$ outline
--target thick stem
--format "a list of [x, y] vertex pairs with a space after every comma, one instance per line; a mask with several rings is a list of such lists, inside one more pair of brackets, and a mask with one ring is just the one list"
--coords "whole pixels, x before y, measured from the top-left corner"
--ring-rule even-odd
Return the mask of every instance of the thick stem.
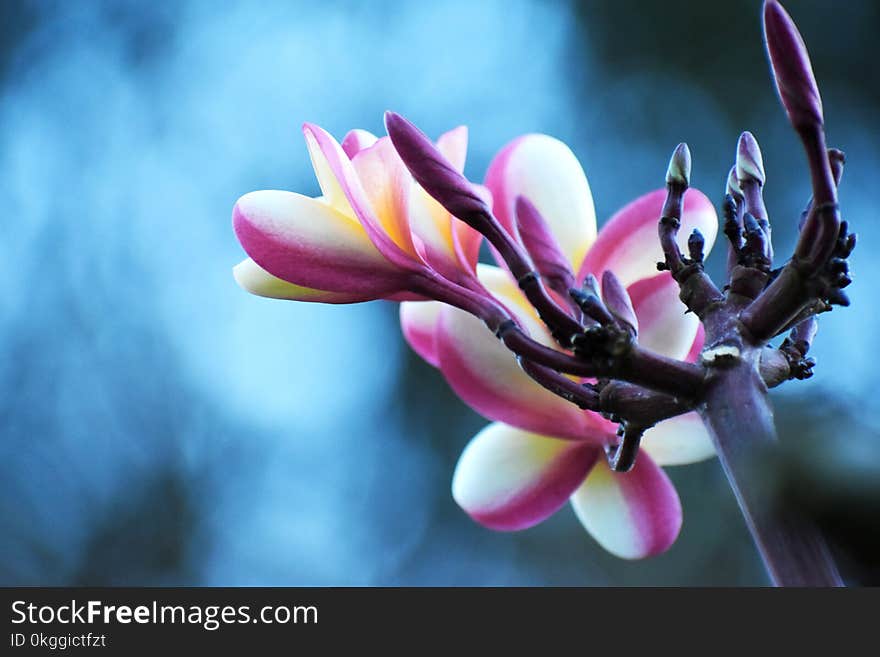
[[704, 384], [704, 369], [698, 365], [669, 358], [642, 348], [635, 346], [627, 355], [620, 359], [611, 372], [612, 378], [623, 380], [660, 392], [686, 399], [695, 399], [700, 393]]
[[755, 341], [766, 341], [785, 329], [810, 301], [812, 297], [806, 282], [805, 275], [790, 261], [775, 279], [741, 314], [741, 320]]
[[774, 585], [779, 586], [842, 586], [842, 582], [824, 540], [814, 525], [792, 508], [775, 503], [765, 494], [767, 488], [755, 466], [755, 456], [770, 452], [776, 447], [777, 439], [765, 386], [751, 363], [744, 360], [728, 368], [716, 370], [708, 387], [705, 399], [699, 410], [712, 435], [719, 458]]
[[669, 418], [674, 417], [693, 410], [694, 405], [676, 397], [652, 391], [640, 386], [620, 381], [610, 381], [601, 387], [599, 397], [599, 411], [645, 426], [648, 426]]

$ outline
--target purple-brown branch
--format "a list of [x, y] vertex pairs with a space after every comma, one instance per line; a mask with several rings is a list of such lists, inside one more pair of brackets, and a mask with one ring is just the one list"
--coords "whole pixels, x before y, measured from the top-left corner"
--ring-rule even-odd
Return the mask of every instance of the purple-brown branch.
[[836, 177], [825, 143], [823, 109], [817, 85], [803, 40], [790, 17], [776, 0], [768, 0], [764, 7], [765, 36], [769, 56], [780, 98], [791, 122], [803, 142], [810, 171], [813, 199], [792, 258], [766, 290], [743, 312], [742, 321], [756, 339], [769, 339], [789, 325], [803, 309], [817, 299], [846, 306], [848, 301], [840, 286], [824, 278], [825, 268], [834, 253], [840, 234], [841, 224], [837, 202]]
[[671, 157], [666, 176], [667, 194], [662, 210], [658, 226], [658, 234], [665, 261], [658, 264], [658, 268], [669, 270], [680, 286], [680, 298], [687, 308], [703, 320], [707, 312], [723, 300], [723, 296], [706, 273], [703, 266], [702, 237], [697, 230], [689, 237], [690, 257], [686, 259], [681, 253], [677, 244], [677, 234], [680, 228], [684, 196], [688, 188], [691, 170], [691, 156], [687, 145], [683, 143], [677, 146]]

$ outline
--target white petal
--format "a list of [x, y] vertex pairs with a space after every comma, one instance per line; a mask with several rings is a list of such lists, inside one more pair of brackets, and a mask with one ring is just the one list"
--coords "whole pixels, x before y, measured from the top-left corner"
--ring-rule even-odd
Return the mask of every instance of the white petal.
[[654, 460], [659, 465], [664, 466], [689, 464], [705, 460], [715, 455], [715, 449], [710, 435], [699, 415], [695, 412], [690, 412], [659, 423], [645, 433], [642, 439], [641, 446]]
[[584, 479], [597, 458], [600, 449], [584, 443], [559, 440], [520, 430], [501, 423], [495, 423], [488, 426], [474, 437], [463, 452], [456, 467], [452, 488], [454, 500], [476, 521], [493, 529], [506, 530], [524, 529], [538, 523], [559, 509]]
[[674, 488], [665, 473], [645, 453], [641, 451], [632, 470], [626, 473], [613, 473], [603, 459], [599, 460], [585, 481], [572, 497], [572, 504], [577, 516], [590, 534], [609, 552], [624, 559], [637, 559], [658, 554], [669, 548], [678, 536], [682, 521], [680, 501]]

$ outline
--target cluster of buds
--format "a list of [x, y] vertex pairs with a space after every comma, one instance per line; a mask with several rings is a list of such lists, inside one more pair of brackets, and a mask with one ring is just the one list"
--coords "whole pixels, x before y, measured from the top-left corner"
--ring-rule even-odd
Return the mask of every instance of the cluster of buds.
[[[252, 192], [237, 202], [233, 218], [236, 234], [250, 257], [234, 271], [241, 286], [264, 297], [347, 304], [379, 298], [400, 301], [403, 334], [418, 354], [439, 370], [462, 399], [495, 423], [477, 435], [465, 450], [454, 475], [453, 496], [474, 519], [495, 529], [519, 529], [538, 523], [570, 499], [583, 524], [605, 548], [628, 559], [658, 553], [674, 542], [682, 519], [678, 497], [660, 466], [693, 462], [714, 454], [712, 440], [702, 420], [714, 382], [735, 368], [748, 368], [762, 387], [809, 376], [814, 363], [807, 355], [816, 331], [816, 314], [849, 301], [842, 289], [851, 282], [846, 262], [856, 240], [838, 214], [836, 190], [843, 164], [843, 154], [825, 147], [821, 101], [803, 43], [788, 14], [773, 0], [764, 6], [765, 36], [780, 98], [807, 151], [813, 190], [794, 255], [775, 270], [769, 216], [762, 197], [766, 178], [760, 147], [749, 132], [740, 137], [723, 207], [723, 232], [728, 240], [728, 281], [719, 289], [703, 269], [719, 226], [709, 199], [690, 187], [691, 153], [684, 143], [673, 151], [663, 189], [645, 195], [618, 212], [597, 235], [590, 188], [579, 164], [565, 144], [544, 135], [528, 135], [511, 142], [492, 162], [483, 187], [463, 176], [466, 134], [460, 127], [434, 142], [400, 115], [386, 113], [387, 138], [353, 130], [340, 144], [316, 125], [303, 129], [323, 195], [318, 200], [287, 192]], [[498, 262], [497, 268], [476, 262], [483, 239]], [[791, 334], [777, 349], [769, 341], [788, 330]]]

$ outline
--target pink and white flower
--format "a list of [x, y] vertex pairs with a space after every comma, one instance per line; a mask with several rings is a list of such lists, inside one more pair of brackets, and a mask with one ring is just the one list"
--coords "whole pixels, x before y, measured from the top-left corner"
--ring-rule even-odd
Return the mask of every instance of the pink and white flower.
[[[356, 129], [339, 144], [318, 126], [306, 124], [303, 131], [322, 194], [316, 199], [291, 192], [270, 190], [247, 193], [234, 205], [233, 229], [249, 257], [233, 269], [237, 283], [252, 293], [273, 298], [347, 304], [376, 299], [400, 300], [403, 335], [419, 355], [439, 369], [460, 398], [494, 423], [476, 435], [463, 452], [453, 478], [453, 497], [468, 514], [487, 527], [503, 530], [523, 529], [542, 521], [570, 500], [580, 521], [604, 548], [626, 559], [661, 553], [674, 542], [682, 521], [677, 493], [661, 467], [698, 461], [714, 454], [700, 419], [693, 412], [662, 422], [645, 434], [635, 467], [626, 474], [609, 470], [603, 448], [616, 441], [616, 425], [549, 392], [520, 369], [513, 354], [468, 310], [486, 300], [502, 305], [532, 339], [552, 349], [560, 349], [505, 267], [476, 263], [482, 235], [455, 218], [415, 182], [389, 140]], [[684, 313], [675, 281], [655, 268], [662, 256], [655, 232], [665, 191], [646, 194], [618, 212], [598, 233], [590, 188], [578, 160], [564, 143], [544, 135], [529, 135], [513, 141], [492, 161], [484, 189], [474, 185], [474, 203], [492, 203], [499, 222], [546, 269], [577, 281], [612, 269], [632, 298], [640, 345], [674, 358], [696, 357], [702, 342], [697, 319]], [[711, 202], [694, 189], [685, 198], [681, 240], [698, 227], [710, 249], [718, 228]], [[459, 127], [438, 139], [437, 147], [459, 172], [464, 168], [467, 133]], [[526, 225], [516, 219], [528, 213], [533, 219]]]
[[[287, 191], [267, 190], [248, 193], [238, 200], [233, 211], [233, 228], [249, 257], [233, 269], [237, 282], [249, 292], [265, 297], [328, 303], [351, 303], [376, 299], [423, 298], [413, 290], [444, 284], [445, 280], [471, 281], [478, 254], [480, 235], [454, 218], [415, 183], [387, 137], [378, 138], [363, 130], [352, 130], [340, 144], [322, 128], [308, 123], [302, 128], [322, 194], [318, 199]], [[456, 166], [463, 170], [467, 143], [467, 130], [462, 126], [443, 135], [437, 142], [438, 149]]]
[[[471, 315], [439, 302], [406, 302], [401, 305], [401, 323], [405, 337], [417, 353], [440, 370], [455, 392], [471, 407], [494, 422], [476, 435], [464, 450], [454, 473], [452, 489], [455, 500], [477, 522], [497, 530], [519, 530], [538, 524], [570, 500], [580, 521], [604, 548], [623, 558], [640, 558], [663, 552], [675, 541], [682, 523], [681, 508], [677, 493], [660, 466], [691, 463], [714, 455], [712, 444], [697, 414], [690, 413], [662, 422], [645, 434], [635, 467], [626, 474], [609, 470], [603, 447], [616, 442], [616, 426], [598, 414], [582, 410], [539, 385], [519, 368], [512, 354]], [[548, 249], [562, 254], [579, 281], [591, 273], [600, 278], [605, 270], [611, 269], [629, 290], [638, 324], [639, 344], [670, 357], [693, 360], [703, 343], [699, 322], [678, 299], [678, 287], [668, 273], [657, 274], [656, 262], [663, 259], [655, 232], [666, 192], [661, 189], [641, 197], [615, 214], [597, 235], [591, 190], [579, 162], [564, 143], [544, 135], [530, 135], [517, 139], [501, 151], [490, 166], [485, 185], [492, 191], [495, 215], [511, 234], [518, 235], [515, 207], [519, 196], [529, 199], [542, 217], [550, 235], [543, 238]], [[477, 265], [478, 279], [533, 338], [548, 347], [559, 348], [504, 266]], [[708, 251], [717, 233], [717, 217], [710, 201], [693, 189], [686, 196], [680, 234], [685, 239], [695, 227], [704, 235]]]

